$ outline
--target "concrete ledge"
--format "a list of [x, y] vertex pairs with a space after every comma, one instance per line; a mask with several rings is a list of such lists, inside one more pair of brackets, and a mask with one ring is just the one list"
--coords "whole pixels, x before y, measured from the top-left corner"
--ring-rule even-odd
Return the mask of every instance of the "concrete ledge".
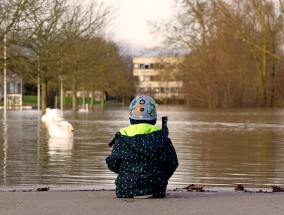
[[224, 190], [208, 192], [168, 191], [165, 199], [122, 199], [116, 198], [114, 190], [90, 191], [51, 191], [52, 189], [46, 192], [36, 192], [32, 191], [28, 192], [20, 191], [13, 192], [9, 191], [4, 191], [0, 192], [0, 215], [20, 214], [24, 215], [52, 214], [115, 214], [115, 215], [142, 214], [148, 215], [155, 214], [190, 214], [199, 215], [203, 214], [218, 215], [223, 214], [227, 215], [238, 214], [283, 214], [284, 208], [283, 200], [284, 196], [283, 192], [276, 193], [272, 192], [262, 193]]

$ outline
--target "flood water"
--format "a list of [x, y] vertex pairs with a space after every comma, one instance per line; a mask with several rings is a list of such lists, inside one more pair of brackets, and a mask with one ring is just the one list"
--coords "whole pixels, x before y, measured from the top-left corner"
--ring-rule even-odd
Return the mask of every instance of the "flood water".
[[[170, 180], [168, 185], [179, 187], [193, 183], [201, 185], [228, 187], [240, 182], [247, 187], [264, 187], [283, 184], [284, 178], [284, 109], [206, 110], [195, 110], [182, 107], [160, 106], [158, 108], [158, 125], [161, 125], [160, 116], [167, 115], [169, 119], [168, 124], [171, 138], [177, 153], [180, 165]], [[57, 186], [65, 185], [76, 186], [94, 186], [113, 187], [116, 174], [108, 170], [104, 159], [110, 154], [111, 150], [107, 145], [117, 131], [129, 124], [127, 107], [118, 107], [90, 112], [77, 112], [65, 111], [64, 116], [75, 128], [76, 135], [73, 141], [69, 139], [53, 139], [48, 137], [47, 131], [40, 121], [41, 114], [36, 110], [7, 111], [7, 120], [3, 120], [3, 111], [0, 112], [1, 123], [0, 130], [0, 186], [52, 185]]]

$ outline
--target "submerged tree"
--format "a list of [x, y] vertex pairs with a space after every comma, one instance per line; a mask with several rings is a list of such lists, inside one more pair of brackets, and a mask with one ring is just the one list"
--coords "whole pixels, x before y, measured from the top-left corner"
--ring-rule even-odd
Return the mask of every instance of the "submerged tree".
[[178, 10], [175, 19], [166, 25], [164, 36], [167, 46], [171, 45], [175, 48], [177, 44], [186, 51], [185, 60], [179, 65], [183, 75], [185, 95], [192, 106], [213, 108], [220, 107], [249, 107], [254, 106], [269, 107], [274, 105], [278, 105], [284, 100], [280, 91], [284, 89], [279, 87], [278, 80], [283, 72], [282, 66], [283, 56], [282, 46], [283, 30], [283, 12], [281, 9], [283, 4], [282, 0], [277, 1], [267, 0], [240, 0], [232, 2], [221, 0], [212, 0], [208, 1], [200, 0], [179, 0], [177, 6]]
[[[9, 40], [9, 67], [21, 75], [29, 83], [36, 84], [40, 79], [41, 93], [41, 102], [42, 110], [45, 111], [46, 107], [54, 107], [55, 96], [58, 92], [60, 83], [63, 79], [65, 89], [71, 89], [72, 93], [72, 109], [77, 110], [77, 90], [90, 91], [94, 94], [95, 91], [101, 91], [102, 95], [106, 92], [124, 97], [132, 95], [133, 87], [128, 65], [127, 58], [122, 55], [120, 49], [105, 32], [110, 23], [116, 9], [114, 5], [106, 5], [103, 1], [95, 0], [90, 2], [84, 1], [71, 2], [70, 0], [41, 0], [33, 1], [19, 0], [17, 1], [11, 1], [4, 5], [1, 5], [0, 11], [1, 23], [5, 20], [5, 28], [0, 29], [1, 33], [1, 38], [10, 31], [14, 34]], [[101, 99], [103, 107], [104, 98]]]
[[[29, 13], [27, 13], [27, 10], [33, 5], [35, 1], [21, 0], [12, 0], [8, 1], [4, 0], [0, 0], [0, 30], [1, 28], [0, 35], [0, 41], [3, 41], [4, 35], [7, 35], [8, 33], [15, 32], [19, 29], [19, 25], [28, 17]], [[0, 47], [3, 47], [3, 43], [1, 43]]]
[[[98, 71], [93, 69], [94, 64], [90, 63], [90, 59], [94, 57], [93, 52], [101, 53], [100, 41], [104, 41], [105, 34], [105, 30], [110, 21], [115, 9], [112, 5], [106, 5], [98, 1], [94, 1], [89, 5], [82, 7], [81, 2], [72, 7], [68, 14], [66, 14], [65, 19], [67, 21], [63, 27], [62, 35], [64, 39], [63, 60], [64, 76], [70, 80], [72, 92], [72, 109], [77, 110], [77, 90], [80, 83], [84, 82], [85, 78], [90, 71], [94, 72], [95, 77]], [[89, 80], [82, 85], [86, 85], [86, 90], [87, 88]], [[90, 47], [94, 48], [90, 53]], [[94, 45], [94, 40], [97, 43]]]
[[[9, 60], [10, 62], [10, 56], [13, 55], [14, 50], [10, 50], [15, 47], [12, 46], [15, 40], [14, 40], [21, 31], [21, 26], [24, 21], [28, 18], [30, 14], [27, 12], [33, 5], [35, 1], [21, 0], [9, 0], [11, 1], [0, 0], [0, 50], [3, 50], [4, 45], [7, 51], [7, 56], [8, 66], [12, 67], [11, 66]], [[3, 64], [1, 62], [0, 67], [0, 68], [3, 68]], [[4, 36], [5, 38], [5, 45], [4, 42]], [[2, 55], [3, 51], [0, 55], [1, 57]], [[0, 73], [2, 73], [2, 69]]]
[[26, 71], [25, 76], [34, 78], [35, 81], [39, 76], [41, 82], [42, 104], [43, 112], [47, 106], [54, 107], [54, 97], [58, 90], [58, 86], [61, 78], [68, 78], [73, 94], [73, 109], [76, 110], [76, 99], [77, 79], [81, 78], [82, 71], [85, 71], [87, 64], [85, 63], [87, 57], [85, 52], [87, 45], [85, 41], [95, 37], [104, 37], [104, 29], [107, 25], [110, 16], [112, 12], [112, 6], [108, 6], [99, 1], [93, 1], [88, 5], [82, 1], [72, 3], [67, 0], [37, 0], [26, 9], [25, 13], [27, 17], [19, 27], [21, 31], [17, 34], [17, 38], [14, 42], [21, 54], [17, 56], [13, 56], [14, 63], [18, 65], [25, 63], [30, 65], [28, 69], [22, 71]]

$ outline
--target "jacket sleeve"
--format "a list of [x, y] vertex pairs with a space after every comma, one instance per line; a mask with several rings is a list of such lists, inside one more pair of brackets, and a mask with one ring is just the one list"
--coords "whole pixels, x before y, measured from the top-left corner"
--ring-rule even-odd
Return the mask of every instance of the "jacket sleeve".
[[117, 143], [113, 145], [113, 147], [111, 155], [110, 155], [106, 158], [106, 162], [109, 169], [114, 172], [117, 173], [118, 173], [120, 166], [121, 160], [122, 160], [120, 151], [119, 147], [119, 143]]
[[179, 164], [178, 161], [175, 149], [174, 148], [170, 139], [168, 139], [168, 143], [167, 146], [165, 150], [166, 161], [164, 165], [165, 173], [168, 179], [172, 176]]

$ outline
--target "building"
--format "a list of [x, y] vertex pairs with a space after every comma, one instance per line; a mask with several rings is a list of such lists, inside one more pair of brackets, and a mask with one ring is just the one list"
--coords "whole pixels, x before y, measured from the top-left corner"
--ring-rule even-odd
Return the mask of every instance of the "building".
[[[22, 108], [22, 78], [16, 74], [7, 74], [6, 78], [7, 90], [7, 108], [10, 109], [18, 109]], [[3, 106], [4, 96], [4, 80], [3, 75], [0, 75], [0, 106]]]
[[182, 92], [182, 88], [183, 84], [179, 77], [178, 62], [182, 58], [166, 57], [143, 57], [139, 58], [133, 58], [133, 74], [135, 82], [136, 91], [136, 95], [146, 94], [152, 97], [156, 100], [162, 101], [179, 101], [183, 100], [184, 96]]

